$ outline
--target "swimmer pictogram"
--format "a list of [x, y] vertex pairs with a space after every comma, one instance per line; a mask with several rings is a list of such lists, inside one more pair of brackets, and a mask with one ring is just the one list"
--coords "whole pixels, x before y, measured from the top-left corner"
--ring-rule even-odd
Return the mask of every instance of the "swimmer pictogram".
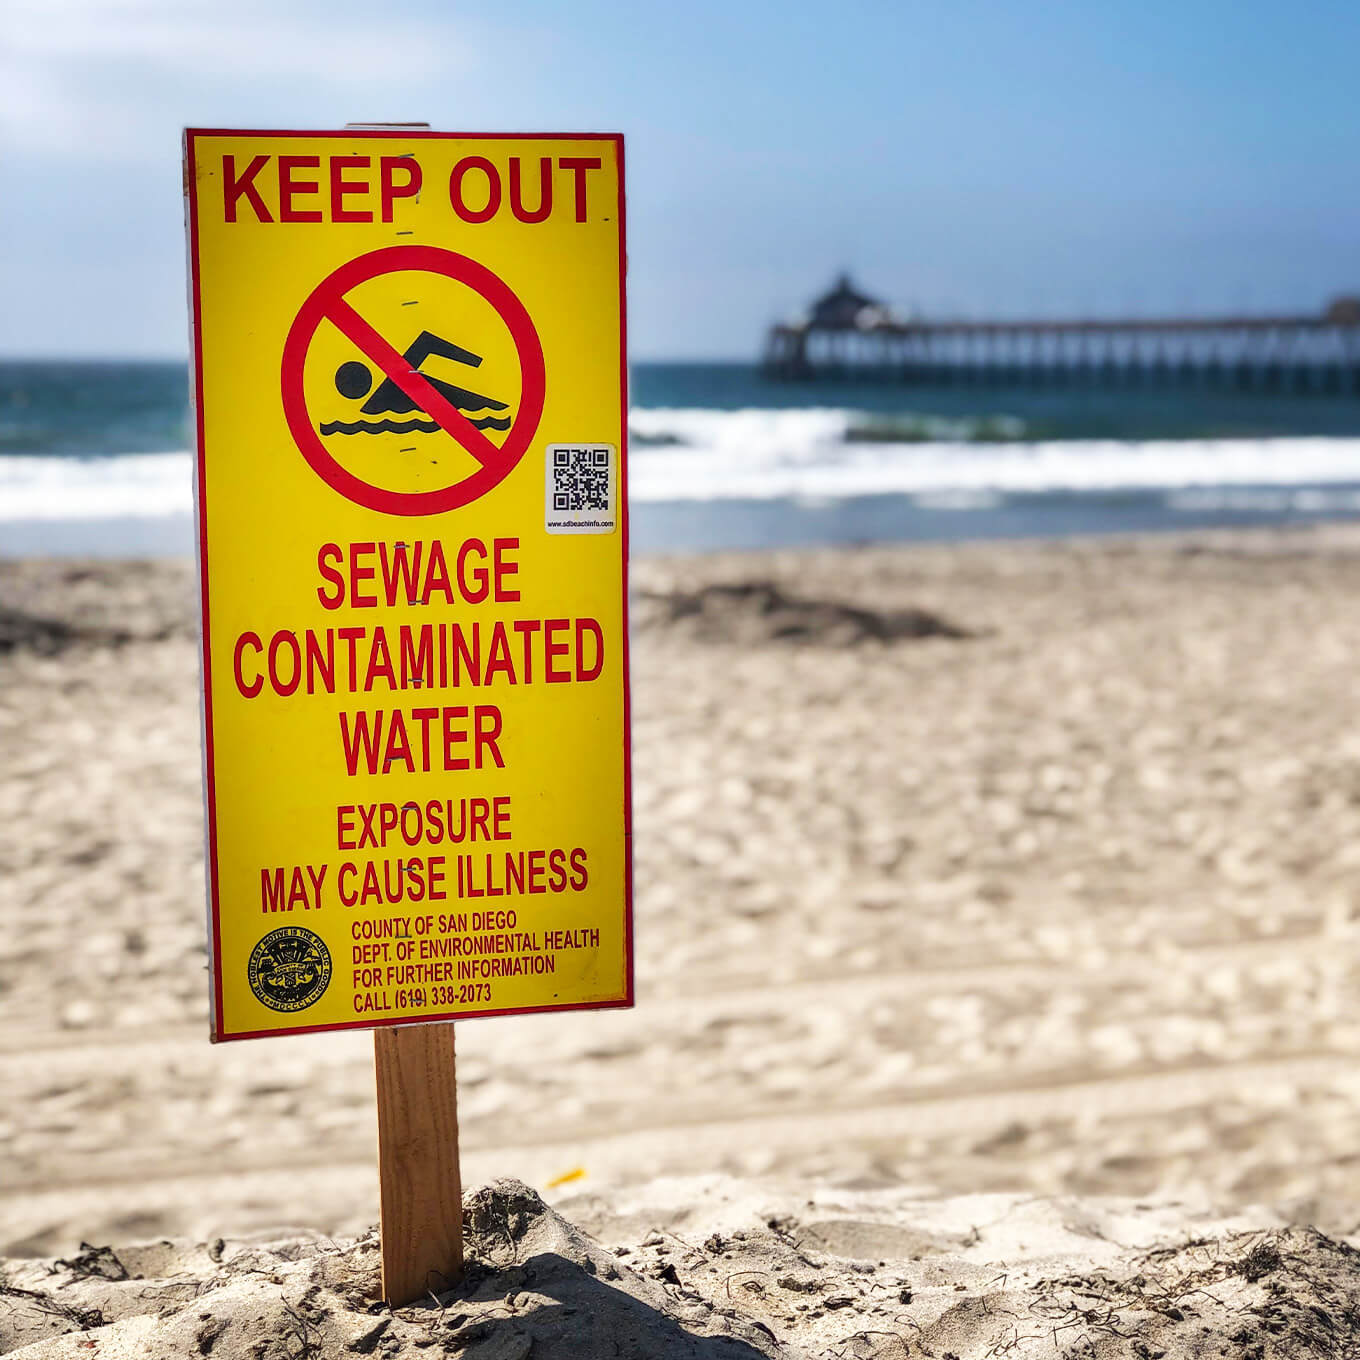
[[[359, 409], [360, 416], [404, 415], [423, 408], [389, 376], [373, 391], [374, 375], [365, 363], [351, 360], [340, 365], [335, 376], [335, 387], [341, 397], [356, 401], [373, 392]], [[507, 411], [509, 404], [426, 373], [420, 374], [454, 408], [468, 415], [473, 429], [509, 430], [512, 418], [494, 413]], [[482, 356], [430, 332], [422, 331], [400, 356], [415, 374], [428, 357], [436, 356], [473, 367], [481, 366]], [[442, 427], [429, 416], [404, 421], [389, 419], [322, 422], [318, 428], [321, 435], [343, 434], [347, 435], [416, 432], [435, 433]]]

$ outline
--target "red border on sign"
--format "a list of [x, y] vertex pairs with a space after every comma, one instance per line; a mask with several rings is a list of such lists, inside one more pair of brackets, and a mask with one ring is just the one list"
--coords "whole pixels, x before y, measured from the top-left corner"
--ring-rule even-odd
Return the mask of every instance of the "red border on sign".
[[[199, 581], [207, 899], [209, 919], [210, 976], [212, 980], [212, 1041], [221, 1042], [341, 1030], [361, 1030], [509, 1015], [632, 1007], [635, 999], [632, 912], [633, 878], [631, 772], [631, 717], [628, 602], [630, 542], [627, 492], [628, 394], [626, 281], [626, 218], [623, 135], [615, 133], [451, 133], [404, 129], [356, 130], [266, 130], [193, 128], [184, 132], [183, 165], [186, 196], [193, 373], [191, 388], [196, 438], [194, 470], [196, 509], [195, 526]], [[194, 157], [196, 139], [218, 136], [258, 137], [500, 141], [513, 140], [609, 141], [616, 146], [618, 185], [621, 428], [619, 501], [622, 562], [622, 628], [624, 779], [624, 996], [601, 1000], [482, 1011], [448, 1012], [380, 1021], [371, 1020], [225, 1033], [219, 961], [221, 952], [215, 768], [212, 716], [212, 683], [206, 517], [204, 396], [197, 193]]]
[[[295, 443], [313, 470], [338, 493], [367, 508], [388, 514], [421, 515], [440, 513], [464, 506], [494, 488], [515, 467], [533, 439], [544, 407], [546, 379], [541, 343], [529, 314], [513, 291], [492, 270], [457, 252], [426, 245], [398, 245], [379, 249], [346, 262], [320, 282], [303, 304], [286, 338], [281, 365], [281, 390], [285, 415]], [[453, 407], [344, 300], [346, 292], [380, 275], [397, 272], [425, 272], [451, 278], [473, 289], [495, 309], [510, 331], [520, 363], [522, 388], [519, 409], [502, 445], [498, 448]], [[448, 487], [422, 492], [399, 492], [377, 487], [357, 477], [336, 460], [312, 424], [303, 389], [303, 369], [309, 347], [322, 320], [330, 320], [481, 465], [476, 473]]]

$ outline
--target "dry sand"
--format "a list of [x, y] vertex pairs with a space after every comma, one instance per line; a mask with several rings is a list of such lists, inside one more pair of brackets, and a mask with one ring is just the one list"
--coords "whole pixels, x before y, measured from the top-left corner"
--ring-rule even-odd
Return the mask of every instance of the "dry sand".
[[[1360, 535], [1334, 530], [1145, 541], [717, 556], [636, 563], [634, 671], [639, 1006], [635, 1012], [471, 1022], [459, 1030], [466, 1183], [512, 1174], [540, 1190], [574, 1228], [517, 1191], [500, 1193], [515, 1228], [476, 1238], [484, 1272], [440, 1310], [400, 1314], [370, 1343], [371, 1240], [376, 1194], [370, 1041], [361, 1033], [208, 1047], [192, 578], [184, 564], [0, 564], [0, 1246], [0, 1349], [38, 1341], [37, 1354], [119, 1354], [298, 1355], [433, 1344], [480, 1355], [609, 1354], [607, 1335], [627, 1354], [1322, 1355], [1360, 1353], [1351, 1307], [1360, 1285], [1348, 1242], [1360, 1227], [1360, 1023], [1355, 1004], [1360, 872], [1360, 727], [1352, 713], [1360, 630]], [[97, 1279], [77, 1255], [81, 1241], [110, 1244], [136, 1281]], [[199, 1247], [127, 1248], [159, 1236], [228, 1243], [214, 1262]], [[249, 1234], [336, 1234], [284, 1249], [242, 1244]]]

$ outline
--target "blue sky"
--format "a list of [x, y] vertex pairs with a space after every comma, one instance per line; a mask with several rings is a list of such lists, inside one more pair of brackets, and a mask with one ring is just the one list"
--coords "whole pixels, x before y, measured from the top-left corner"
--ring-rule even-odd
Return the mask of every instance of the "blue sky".
[[456, 130], [621, 130], [629, 137], [630, 318], [634, 357], [750, 357], [770, 319], [798, 308], [841, 267], [893, 304], [935, 313], [994, 314], [1316, 308], [1337, 291], [1360, 291], [1360, 106], [1355, 83], [1360, 5], [1249, 0], [1071, 4], [1040, 0], [943, 0], [939, 3], [598, 0], [372, 4], [247, 0], [229, 5], [172, 0], [4, 0], [0, 31], [0, 354], [181, 356], [186, 351], [179, 131], [183, 125], [328, 127], [350, 120], [418, 119]]

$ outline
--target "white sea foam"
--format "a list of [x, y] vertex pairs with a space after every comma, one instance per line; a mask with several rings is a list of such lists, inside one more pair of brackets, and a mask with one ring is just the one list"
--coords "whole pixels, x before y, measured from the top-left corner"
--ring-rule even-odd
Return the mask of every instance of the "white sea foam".
[[[877, 494], [909, 494], [921, 509], [984, 509], [1014, 494], [1165, 490], [1169, 510], [1185, 512], [1249, 509], [1319, 513], [1360, 508], [1360, 494], [1318, 489], [1360, 484], [1360, 438], [1294, 437], [1220, 440], [991, 442], [936, 438], [913, 442], [846, 442], [847, 432], [873, 422], [864, 412], [807, 408], [783, 410], [638, 409], [630, 417], [635, 436], [629, 470], [630, 496], [636, 502], [790, 498], [807, 504]], [[159, 518], [192, 514], [192, 467], [190, 454], [180, 452], [87, 458], [0, 455], [0, 521], [108, 520], [131, 517]]]
[[632, 412], [631, 427], [645, 438], [634, 447], [629, 473], [631, 497], [641, 501], [796, 498], [818, 499], [897, 493], [913, 495], [923, 504], [959, 503], [966, 496], [983, 505], [1006, 493], [1073, 492], [1264, 485], [1280, 487], [1360, 482], [1360, 438], [1292, 437], [1217, 440], [992, 442], [933, 440], [926, 442], [845, 442], [849, 429], [866, 421], [861, 412], [827, 409], [717, 411], [654, 408]]
[[174, 452], [106, 457], [79, 458], [24, 455], [0, 456], [0, 521], [108, 520], [132, 517], [161, 518], [192, 513], [192, 462], [189, 453]]

